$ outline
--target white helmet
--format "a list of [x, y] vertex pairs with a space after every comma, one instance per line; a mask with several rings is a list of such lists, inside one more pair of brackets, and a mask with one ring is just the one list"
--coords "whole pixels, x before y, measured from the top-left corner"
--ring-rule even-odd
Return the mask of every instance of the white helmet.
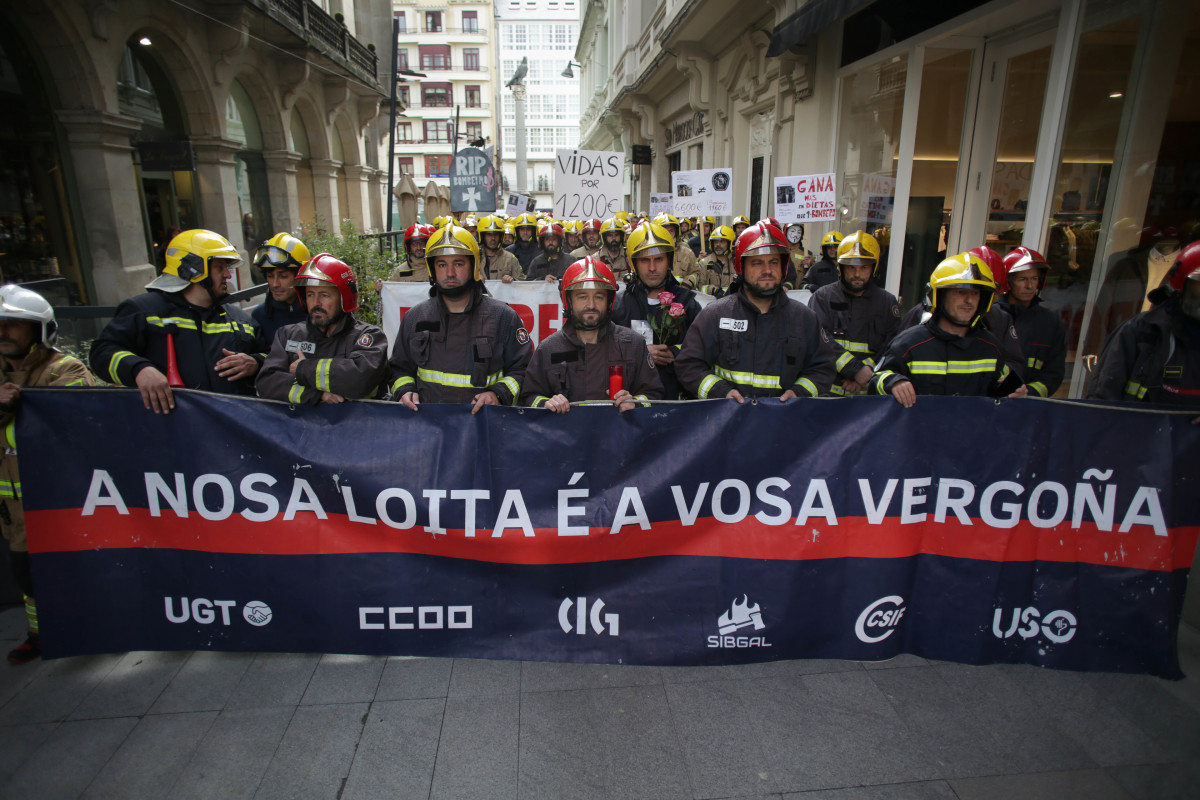
[[40, 341], [51, 346], [57, 338], [57, 325], [53, 309], [49, 302], [36, 292], [13, 284], [0, 285], [0, 320], [20, 320], [33, 323], [40, 328]]

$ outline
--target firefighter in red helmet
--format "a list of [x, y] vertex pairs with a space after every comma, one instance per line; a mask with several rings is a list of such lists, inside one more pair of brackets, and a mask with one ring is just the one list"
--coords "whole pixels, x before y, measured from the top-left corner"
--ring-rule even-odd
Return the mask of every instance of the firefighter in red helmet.
[[835, 357], [831, 338], [823, 332], [815, 314], [800, 302], [790, 299], [782, 287], [788, 256], [788, 245], [779, 229], [761, 221], [746, 228], [737, 238], [734, 254], [735, 279], [725, 296], [705, 306], [689, 330], [676, 364], [676, 372], [685, 389], [701, 399], [726, 397], [740, 402], [753, 397], [777, 397], [785, 401], [794, 397], [813, 397], [827, 394], [835, 375]]
[[636, 401], [661, 399], [663, 391], [661, 379], [644, 339], [628, 328], [614, 324], [610, 318], [618, 287], [612, 272], [600, 259], [588, 256], [575, 262], [565, 272], [560, 286], [565, 321], [561, 329], [540, 343], [530, 362], [522, 389], [521, 404], [563, 413], [569, 412], [571, 403], [583, 401], [611, 402], [622, 412], [635, 408]]
[[380, 394], [387, 368], [387, 338], [378, 327], [355, 319], [353, 313], [359, 306], [356, 276], [348, 265], [331, 255], [324, 253], [311, 257], [294, 282], [307, 315], [307, 320], [280, 327], [256, 384], [260, 396], [298, 404], [339, 403], [349, 400], [372, 398]]
[[1044, 288], [1049, 267], [1044, 257], [1036, 251], [1022, 246], [1014, 249], [1003, 258], [1001, 269], [996, 275], [998, 297], [996, 304], [1012, 318], [1025, 364], [1025, 381], [1031, 395], [1045, 397], [1053, 395], [1062, 383], [1065, 375], [1066, 331], [1060, 316], [1041, 305], [1040, 291]]

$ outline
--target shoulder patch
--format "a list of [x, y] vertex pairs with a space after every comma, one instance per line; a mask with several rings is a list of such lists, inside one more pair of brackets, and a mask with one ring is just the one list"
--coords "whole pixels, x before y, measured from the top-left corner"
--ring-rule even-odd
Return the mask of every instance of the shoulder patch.
[[369, 347], [373, 345], [374, 339], [371, 333], [363, 333], [361, 337], [357, 340], [357, 344], [362, 347]]
[[897, 305], [893, 305], [892, 310], [892, 315], [898, 318], [901, 316], [900, 307]]
[[516, 338], [519, 344], [524, 345], [526, 344], [531, 340], [527, 331], [524, 327], [518, 327], [516, 333]]
[[1015, 329], [1015, 326], [1010, 325], [1008, 332], [1010, 337], [1015, 340], [1018, 340], [1018, 335]]

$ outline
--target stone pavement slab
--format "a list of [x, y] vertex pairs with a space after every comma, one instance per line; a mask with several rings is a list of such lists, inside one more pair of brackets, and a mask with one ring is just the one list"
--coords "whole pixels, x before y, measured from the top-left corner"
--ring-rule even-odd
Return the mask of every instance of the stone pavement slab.
[[173, 785], [216, 720], [219, 712], [206, 711], [144, 716], [137, 724], [89, 785], [83, 795], [90, 800], [154, 800], [163, 796], [164, 788]]
[[288, 800], [336, 798], [348, 777], [369, 713], [369, 703], [351, 703], [332, 705], [308, 705], [297, 708], [257, 790], [254, 800]]

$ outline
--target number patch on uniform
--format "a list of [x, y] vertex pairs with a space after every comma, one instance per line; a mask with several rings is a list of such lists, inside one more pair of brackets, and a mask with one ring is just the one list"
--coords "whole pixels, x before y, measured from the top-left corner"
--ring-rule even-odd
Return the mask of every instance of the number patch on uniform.
[[364, 333], [358, 340], [358, 345], [365, 348], [367, 347], [371, 347], [373, 343], [373, 336], [369, 333]]
[[719, 319], [719, 328], [736, 332], [744, 332], [748, 330], [748, 320], [744, 319], [724, 318]]
[[519, 327], [516, 332], [516, 339], [520, 345], [526, 345], [529, 341], [529, 335], [527, 331], [524, 327]]
[[309, 354], [315, 354], [316, 350], [315, 342], [306, 341], [288, 340], [285, 348], [287, 352], [299, 352]]

